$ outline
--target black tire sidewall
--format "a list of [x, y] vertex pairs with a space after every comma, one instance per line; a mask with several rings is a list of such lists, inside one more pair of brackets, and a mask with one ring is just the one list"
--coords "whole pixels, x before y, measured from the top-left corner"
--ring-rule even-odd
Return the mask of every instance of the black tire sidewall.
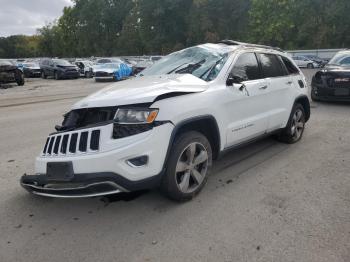
[[[290, 115], [290, 117], [288, 121], [288, 123], [285, 129], [282, 132], [280, 141], [290, 144], [296, 143], [301, 140], [302, 137], [305, 129], [305, 111], [302, 105], [298, 103], [296, 104], [295, 104]], [[291, 129], [294, 113], [299, 109], [301, 110], [303, 114], [304, 124], [304, 128], [301, 135], [300, 136], [297, 140], [294, 139], [291, 133]]]
[[[175, 140], [171, 149], [166, 165], [166, 169], [162, 179], [161, 186], [162, 192], [166, 194], [170, 199], [177, 201], [185, 201], [190, 200], [200, 192], [206, 183], [211, 170], [212, 162], [212, 151], [211, 146], [208, 140], [205, 136], [198, 132], [194, 131], [189, 131], [178, 136]], [[201, 185], [194, 191], [190, 193], [184, 193], [180, 191], [176, 182], [175, 170], [176, 168], [177, 162], [181, 154], [186, 147], [193, 142], [197, 142], [201, 144], [206, 148], [208, 155], [208, 163], [207, 172], [205, 177]]]

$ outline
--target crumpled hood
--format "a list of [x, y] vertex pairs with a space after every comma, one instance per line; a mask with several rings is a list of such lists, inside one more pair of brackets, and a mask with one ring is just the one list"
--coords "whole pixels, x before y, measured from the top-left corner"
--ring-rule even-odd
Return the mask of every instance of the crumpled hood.
[[185, 74], [181, 75], [148, 76], [138, 77], [116, 83], [109, 86], [95, 93], [76, 103], [73, 107], [73, 109], [93, 107], [100, 107], [145, 103], [152, 103], [158, 96], [171, 93], [191, 93], [202, 92], [206, 90], [208, 86], [207, 82], [196, 77], [190, 74]]

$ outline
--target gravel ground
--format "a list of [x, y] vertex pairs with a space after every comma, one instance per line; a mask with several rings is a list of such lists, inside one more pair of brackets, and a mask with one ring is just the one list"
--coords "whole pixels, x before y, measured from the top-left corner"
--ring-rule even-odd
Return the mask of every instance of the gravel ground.
[[[313, 103], [311, 120], [308, 124], [302, 141], [294, 145], [281, 144], [270, 138], [261, 141], [229, 154], [215, 163], [213, 173], [201, 194], [191, 202], [179, 204], [167, 200], [156, 191], [117, 195], [113, 197], [67, 200], [44, 198], [30, 195], [18, 185], [21, 174], [34, 172], [34, 158], [42, 148], [47, 135], [53, 130], [53, 126], [62, 120], [62, 116], [75, 101], [107, 85], [106, 83], [96, 83], [89, 79], [56, 81], [52, 80], [29, 79], [24, 87], [10, 86], [6, 89], [0, 89], [0, 149], [0, 262], [25, 261], [225, 261], [341, 262], [350, 262], [350, 131], [349, 104]], [[315, 71], [309, 70], [304, 72], [309, 79]]]

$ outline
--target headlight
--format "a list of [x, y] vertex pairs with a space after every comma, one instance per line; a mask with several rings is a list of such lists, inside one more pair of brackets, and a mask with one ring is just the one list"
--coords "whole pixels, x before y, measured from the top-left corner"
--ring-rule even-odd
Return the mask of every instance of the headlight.
[[123, 124], [148, 124], [153, 123], [156, 118], [158, 113], [158, 109], [150, 109], [128, 108], [130, 109], [126, 108], [125, 109], [121, 108], [122, 109], [118, 109], [115, 115], [114, 119], [116, 123]]

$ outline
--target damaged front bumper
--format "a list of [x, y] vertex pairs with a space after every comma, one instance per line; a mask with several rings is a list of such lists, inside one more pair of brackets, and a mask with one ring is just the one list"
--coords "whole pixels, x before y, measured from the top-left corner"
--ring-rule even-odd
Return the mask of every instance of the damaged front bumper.
[[[25, 189], [34, 194], [45, 196], [68, 198], [89, 197], [149, 189], [158, 186], [169, 144], [158, 142], [169, 140], [173, 127], [171, 123], [167, 123], [136, 135], [117, 139], [113, 139], [113, 124], [91, 128], [51, 134], [48, 139], [45, 147], [42, 154], [36, 160], [35, 175], [23, 175], [20, 182]], [[98, 136], [94, 139], [94, 131], [99, 131]]]
[[52, 180], [48, 175], [25, 175], [20, 179], [21, 186], [31, 193], [42, 196], [60, 198], [76, 198], [93, 197], [114, 194], [118, 193], [135, 191], [157, 187], [160, 182], [160, 174], [156, 176], [138, 181], [131, 181], [115, 173], [97, 173], [93, 174], [73, 174], [71, 179], [64, 181], [59, 181], [56, 179]]

